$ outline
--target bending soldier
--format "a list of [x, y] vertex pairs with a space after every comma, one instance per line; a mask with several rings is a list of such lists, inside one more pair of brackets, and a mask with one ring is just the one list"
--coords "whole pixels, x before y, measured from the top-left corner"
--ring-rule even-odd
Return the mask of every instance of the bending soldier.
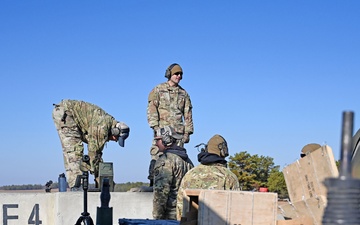
[[64, 159], [64, 164], [67, 176], [68, 183], [70, 188], [74, 187], [77, 175], [82, 175], [80, 168], [81, 161], [84, 151], [84, 147], [83, 143], [87, 143], [88, 153], [90, 160], [90, 173], [94, 175], [96, 187], [98, 187], [100, 183], [98, 179], [99, 173], [99, 163], [102, 162], [102, 152], [105, 144], [109, 141], [117, 141], [121, 147], [124, 147], [125, 140], [129, 135], [130, 128], [123, 122], [119, 122], [112, 116], [108, 114], [102, 109], [96, 105], [82, 101], [65, 99], [58, 104], [54, 104], [52, 115], [62, 146]]

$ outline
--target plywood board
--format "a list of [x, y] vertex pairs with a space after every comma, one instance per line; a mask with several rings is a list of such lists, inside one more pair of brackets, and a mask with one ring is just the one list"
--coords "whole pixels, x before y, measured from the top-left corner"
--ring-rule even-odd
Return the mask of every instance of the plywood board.
[[277, 193], [271, 193], [250, 192], [242, 191], [233, 191], [211, 190], [204, 190], [200, 192], [199, 200], [198, 223], [200, 225], [226, 225], [230, 224], [253, 225], [275, 225], [277, 216]]
[[288, 205], [284, 205], [280, 206], [284, 217], [293, 218], [310, 217], [313, 221], [314, 224], [320, 225], [327, 201], [326, 197], [327, 191], [324, 181], [326, 178], [333, 177], [338, 177], [338, 171], [332, 150], [329, 146], [325, 145], [320, 148], [308, 154], [304, 157], [298, 160], [292, 164], [284, 168], [283, 171], [291, 203]]
[[338, 172], [332, 150], [329, 146], [325, 145], [320, 148], [308, 154], [303, 158], [300, 159], [293, 163], [288, 166], [284, 167], [283, 172], [285, 179], [291, 203], [314, 197], [321, 196], [326, 196], [326, 188], [323, 182], [325, 178], [330, 177], [338, 177]]

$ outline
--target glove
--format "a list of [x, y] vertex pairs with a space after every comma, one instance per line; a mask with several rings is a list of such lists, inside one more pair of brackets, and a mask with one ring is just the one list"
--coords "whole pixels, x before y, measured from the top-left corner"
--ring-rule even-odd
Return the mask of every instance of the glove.
[[183, 136], [182, 142], [185, 143], [189, 143], [190, 139], [190, 137], [188, 133], [185, 133]]
[[83, 172], [91, 171], [89, 172], [91, 172], [92, 167], [90, 163], [85, 162], [81, 160], [79, 163], [80, 163], [80, 170]]

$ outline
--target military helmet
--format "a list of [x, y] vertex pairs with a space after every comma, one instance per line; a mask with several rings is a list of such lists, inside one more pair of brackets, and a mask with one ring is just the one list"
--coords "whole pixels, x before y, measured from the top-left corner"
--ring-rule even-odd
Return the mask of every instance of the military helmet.
[[183, 71], [180, 65], [176, 63], [171, 64], [167, 69], [166, 68], [165, 77], [168, 79], [170, 79], [173, 74], [180, 72], [182, 75], [183, 73]]
[[322, 146], [316, 143], [311, 143], [306, 145], [302, 148], [300, 155], [302, 157], [306, 156], [307, 153], [310, 153], [320, 148]]
[[227, 143], [225, 139], [220, 135], [216, 134], [209, 140], [207, 144], [206, 151], [209, 153], [215, 154], [219, 156], [224, 158], [228, 156], [229, 155]]

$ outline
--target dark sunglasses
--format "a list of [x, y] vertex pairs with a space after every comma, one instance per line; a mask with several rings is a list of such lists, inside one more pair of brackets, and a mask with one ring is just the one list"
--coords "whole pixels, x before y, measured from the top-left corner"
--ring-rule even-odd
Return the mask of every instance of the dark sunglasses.
[[181, 75], [182, 77], [183, 73], [181, 72], [177, 72], [172, 75]]

